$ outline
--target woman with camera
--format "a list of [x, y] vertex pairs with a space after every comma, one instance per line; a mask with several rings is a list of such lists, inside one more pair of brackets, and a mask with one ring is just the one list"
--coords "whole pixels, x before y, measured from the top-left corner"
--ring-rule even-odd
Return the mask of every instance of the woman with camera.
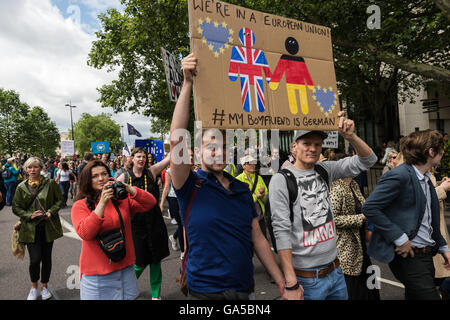
[[58, 186], [55, 181], [42, 177], [40, 173], [44, 166], [43, 162], [38, 157], [31, 157], [25, 162], [24, 167], [28, 175], [28, 179], [20, 183], [17, 188], [13, 201], [12, 206], [13, 213], [20, 218], [21, 224], [18, 241], [26, 244], [30, 258], [30, 263], [29, 270], [32, 286], [27, 299], [30, 300], [36, 300], [39, 294], [38, 289], [38, 281], [41, 280], [42, 289], [40, 293], [43, 301], [51, 298], [51, 294], [46, 287], [50, 277], [52, 266], [52, 255], [53, 241], [63, 236], [63, 232], [58, 213], [62, 205], [62, 196]]
[[111, 177], [110, 170], [103, 162], [96, 160], [88, 163], [81, 173], [79, 179], [79, 190], [71, 214], [74, 228], [82, 240], [82, 247], [80, 259], [80, 295], [82, 300], [128, 300], [135, 299], [139, 294], [136, 277], [134, 271], [135, 253], [131, 229], [131, 214], [148, 211], [155, 206], [156, 200], [151, 194], [143, 190], [118, 181]]

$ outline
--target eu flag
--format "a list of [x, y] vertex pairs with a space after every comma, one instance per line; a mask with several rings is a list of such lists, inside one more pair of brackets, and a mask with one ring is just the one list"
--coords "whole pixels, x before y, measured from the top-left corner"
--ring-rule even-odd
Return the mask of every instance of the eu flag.
[[139, 137], [143, 137], [142, 136], [139, 131], [136, 130], [131, 124], [127, 123], [128, 133], [130, 135], [135, 135]]
[[95, 154], [108, 153], [112, 152], [110, 150], [110, 143], [109, 141], [105, 141], [103, 142], [91, 142], [92, 153]]

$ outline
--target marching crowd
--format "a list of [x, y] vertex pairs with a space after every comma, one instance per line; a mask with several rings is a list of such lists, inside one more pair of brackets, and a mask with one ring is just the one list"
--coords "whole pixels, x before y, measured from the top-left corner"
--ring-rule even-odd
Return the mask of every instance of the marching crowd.
[[[162, 277], [161, 260], [169, 255], [169, 244], [181, 253], [180, 287], [189, 300], [254, 300], [253, 257], [255, 253], [276, 285], [283, 300], [380, 300], [379, 290], [367, 285], [367, 268], [372, 265], [371, 258], [388, 265], [393, 274], [405, 287], [405, 298], [410, 300], [448, 298], [450, 270], [449, 236], [444, 216], [445, 199], [450, 187], [450, 179], [444, 177], [438, 185], [433, 174], [444, 153], [444, 138], [437, 130], [416, 131], [401, 140], [398, 146], [389, 145], [382, 160], [386, 166], [376, 187], [366, 199], [355, 179], [373, 166], [378, 158], [370, 147], [356, 134], [354, 122], [339, 112], [339, 133], [352, 147], [351, 154], [322, 153], [322, 143], [328, 134], [323, 131], [297, 131], [291, 146], [291, 153], [279, 172], [261, 176], [255, 156], [250, 152], [233, 164], [227, 164], [222, 130], [205, 130], [199, 133], [201, 149], [188, 150], [185, 139], [170, 138], [170, 150], [181, 150], [179, 154], [168, 154], [163, 161], [155, 163], [153, 156], [141, 148], [134, 148], [130, 157], [117, 157], [110, 162], [107, 154], [99, 157], [86, 152], [83, 161], [53, 162], [31, 157], [22, 164], [11, 157], [4, 166], [9, 174], [2, 175], [6, 188], [1, 190], [2, 198], [21, 222], [18, 242], [26, 244], [30, 259], [30, 277], [32, 286], [27, 299], [37, 299], [39, 279], [42, 299], [52, 297], [47, 287], [51, 271], [52, 243], [63, 235], [58, 211], [66, 206], [69, 195], [74, 201], [71, 211], [72, 224], [82, 240], [80, 259], [80, 299], [134, 299], [139, 295], [137, 281], [148, 265], [150, 274], [150, 289], [154, 300], [160, 299]], [[197, 72], [197, 59], [191, 54], [182, 60], [184, 83], [175, 108], [170, 131], [187, 129], [193, 80]], [[171, 216], [176, 220], [178, 226], [174, 235], [168, 235], [162, 214], [167, 199]], [[201, 159], [201, 166], [194, 166], [194, 159]], [[277, 150], [272, 150], [272, 157], [277, 158]]]

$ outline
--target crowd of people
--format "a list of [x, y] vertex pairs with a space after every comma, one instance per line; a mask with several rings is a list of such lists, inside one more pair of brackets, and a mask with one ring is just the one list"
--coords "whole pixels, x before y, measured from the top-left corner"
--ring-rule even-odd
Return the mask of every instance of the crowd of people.
[[[442, 178], [439, 184], [433, 174], [443, 157], [445, 141], [443, 135], [435, 130], [416, 131], [401, 139], [398, 144], [389, 143], [381, 160], [386, 166], [376, 187], [366, 199], [356, 178], [376, 164], [378, 158], [370, 147], [355, 133], [355, 123], [340, 112], [338, 116], [339, 134], [352, 146], [348, 154], [336, 153], [332, 150], [321, 150], [326, 131], [296, 130], [288, 158], [276, 173], [270, 165], [270, 160], [280, 160], [277, 148], [258, 165], [254, 153], [248, 150], [242, 158], [227, 164], [222, 131], [208, 129], [197, 133], [202, 148], [190, 150], [185, 139], [171, 138], [170, 148], [181, 153], [167, 156], [156, 164], [154, 157], [141, 148], [134, 148], [128, 157], [117, 156], [112, 162], [108, 154], [98, 155], [86, 153], [82, 161], [46, 160], [31, 156], [23, 163], [14, 158], [7, 159], [2, 172], [5, 187], [0, 185], [2, 199], [21, 220], [19, 241], [25, 243], [30, 257], [30, 277], [32, 285], [27, 299], [37, 299], [39, 279], [43, 300], [52, 297], [47, 287], [51, 272], [53, 242], [63, 235], [58, 212], [67, 205], [69, 196], [74, 201], [71, 211], [72, 224], [82, 240], [80, 259], [80, 297], [87, 300], [134, 299], [140, 294], [136, 282], [148, 266], [150, 274], [150, 291], [154, 300], [161, 299], [162, 268], [161, 261], [170, 254], [169, 246], [182, 252], [180, 281], [188, 300], [250, 300], [255, 298], [253, 255], [257, 256], [277, 287], [282, 300], [380, 300], [380, 293], [376, 286], [368, 286], [368, 269], [372, 264], [371, 258], [387, 264], [394, 275], [404, 286], [406, 300], [448, 298], [450, 270], [449, 237], [444, 215], [444, 201], [450, 188], [450, 178]], [[197, 73], [197, 58], [192, 54], [182, 60], [184, 82], [173, 114], [171, 132], [188, 128], [193, 79]], [[178, 225], [174, 234], [169, 235], [163, 217], [166, 199], [172, 216]], [[194, 159], [201, 159], [200, 165], [194, 165]]]

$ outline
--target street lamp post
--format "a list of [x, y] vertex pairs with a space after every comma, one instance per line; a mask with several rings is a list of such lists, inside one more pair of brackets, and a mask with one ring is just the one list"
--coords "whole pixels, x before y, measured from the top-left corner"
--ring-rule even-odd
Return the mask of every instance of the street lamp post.
[[72, 109], [73, 108], [77, 107], [73, 105], [71, 105], [71, 100], [70, 103], [65, 105], [66, 107], [67, 105], [70, 109], [71, 123], [71, 127], [72, 139], [74, 143], [74, 157], [75, 155], [75, 142], [73, 126]]

